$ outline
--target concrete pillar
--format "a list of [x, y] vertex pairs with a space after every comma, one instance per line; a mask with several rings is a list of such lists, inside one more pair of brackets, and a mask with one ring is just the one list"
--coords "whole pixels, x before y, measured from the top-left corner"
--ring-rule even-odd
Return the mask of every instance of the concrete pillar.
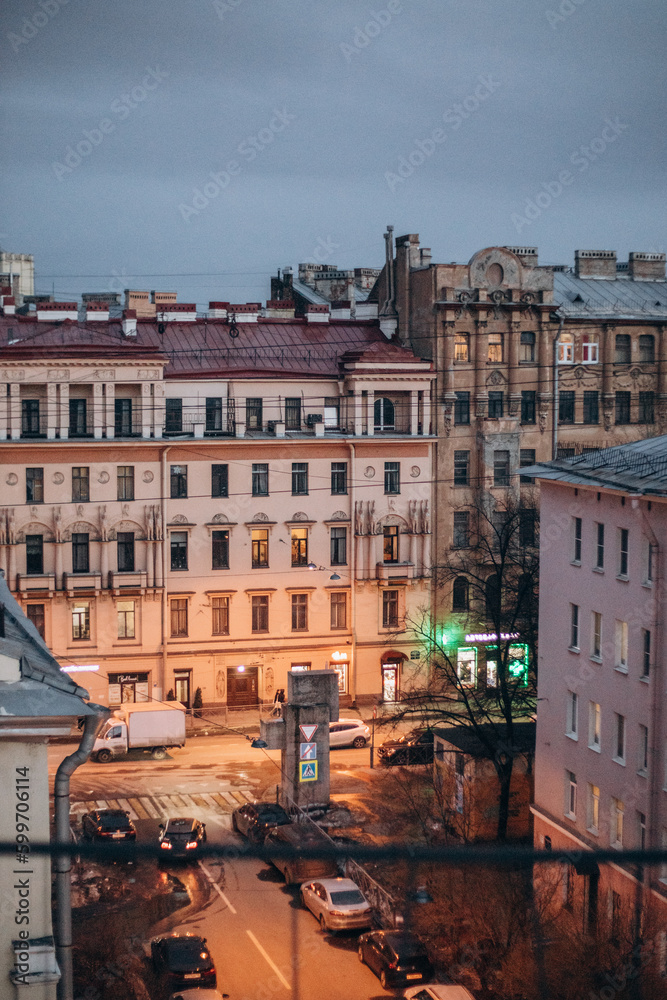
[[166, 543], [164, 539], [159, 542], [154, 544], [155, 566], [155, 587], [161, 587], [164, 585], [163, 573], [162, 548]]
[[17, 587], [17, 544], [12, 542], [9, 546], [8, 575], [8, 584], [11, 591], [16, 591]]
[[0, 440], [6, 440], [9, 436], [9, 398], [7, 394], [6, 383], [0, 383]]
[[12, 440], [19, 440], [21, 433], [21, 407], [20, 390], [21, 388], [19, 383], [12, 383], [10, 386], [9, 409], [9, 418], [10, 436]]
[[430, 433], [431, 417], [431, 403], [430, 388], [428, 391], [424, 391], [422, 399], [422, 407], [423, 411], [422, 424], [422, 434], [428, 435]]
[[417, 436], [419, 429], [419, 394], [417, 390], [410, 390], [410, 432], [412, 436]]
[[152, 418], [153, 436], [158, 439], [162, 438], [165, 415], [164, 388], [162, 384], [153, 384], [152, 390], [153, 400], [153, 413]]
[[354, 420], [354, 432], [355, 436], [361, 436], [363, 431], [362, 418], [362, 397], [359, 391], [355, 390], [353, 396]]
[[70, 388], [69, 383], [62, 383], [59, 387], [59, 435], [60, 439], [67, 439], [69, 435], [69, 394]]
[[488, 346], [487, 324], [486, 319], [480, 319], [476, 321], [475, 348], [475, 387], [474, 412], [473, 419], [486, 417], [488, 410], [488, 396], [486, 385]]
[[54, 585], [56, 590], [63, 589], [63, 545], [65, 544], [60, 541], [55, 541], [54, 564], [55, 576]]
[[57, 399], [58, 387], [56, 383], [49, 383], [47, 386], [47, 412], [46, 416], [47, 430], [47, 439], [55, 439], [57, 435], [58, 423], [58, 404]]
[[141, 410], [140, 416], [141, 424], [141, 434], [142, 438], [148, 438], [151, 436], [152, 420], [152, 407], [151, 384], [145, 381], [141, 386], [141, 398], [140, 402]]
[[147, 588], [153, 588], [155, 576], [154, 573], [154, 555], [155, 543], [151, 541], [146, 541], [146, 562], [147, 584]]
[[374, 390], [368, 390], [366, 401], [366, 418], [367, 436], [374, 436], [374, 412], [375, 394]]
[[104, 383], [104, 396], [102, 392], [102, 385], [94, 385], [94, 391], [95, 395], [94, 406], [95, 419], [94, 432], [95, 439], [105, 437], [109, 439], [115, 438], [115, 383]]
[[521, 332], [519, 322], [510, 322], [505, 336], [509, 338], [508, 349], [506, 360], [508, 364], [507, 370], [508, 412], [512, 417], [520, 414], [522, 376], [519, 367], [519, 348]]
[[100, 559], [101, 581], [102, 589], [107, 589], [109, 585], [109, 548], [110, 542], [103, 539], [100, 543]]

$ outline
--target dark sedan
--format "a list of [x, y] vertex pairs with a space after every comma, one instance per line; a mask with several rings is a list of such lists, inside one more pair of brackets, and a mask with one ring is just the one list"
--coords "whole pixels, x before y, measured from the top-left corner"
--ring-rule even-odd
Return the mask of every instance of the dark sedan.
[[136, 831], [127, 811], [122, 810], [98, 809], [83, 815], [81, 821], [83, 837], [95, 841], [136, 841]]
[[159, 842], [161, 850], [161, 860], [184, 859], [196, 859], [200, 847], [206, 840], [206, 831], [205, 824], [196, 819], [189, 817], [169, 818], [165, 826], [160, 824]]
[[151, 942], [151, 957], [155, 973], [162, 984], [172, 991], [185, 987], [200, 987], [215, 988], [217, 984], [216, 970], [205, 939], [199, 936], [187, 934], [172, 934], [154, 938]]
[[421, 982], [428, 982], [432, 977], [434, 971], [423, 943], [412, 932], [392, 930], [380, 930], [366, 933], [361, 935], [358, 942], [358, 956], [360, 961], [368, 966], [379, 978], [383, 988], [408, 985]]
[[424, 729], [418, 728], [403, 736], [385, 740], [378, 748], [377, 752], [382, 764], [391, 765], [427, 764], [433, 762], [434, 746], [434, 739], [433, 730], [428, 728]]
[[236, 809], [232, 815], [232, 826], [235, 831], [244, 835], [254, 843], [262, 843], [269, 829], [291, 823], [291, 819], [283, 807], [273, 802], [256, 802], [247, 804]]

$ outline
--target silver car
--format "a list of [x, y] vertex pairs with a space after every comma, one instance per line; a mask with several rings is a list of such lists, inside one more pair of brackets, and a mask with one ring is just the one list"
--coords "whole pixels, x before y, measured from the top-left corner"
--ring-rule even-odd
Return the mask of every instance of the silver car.
[[335, 747], [352, 746], [356, 748], [364, 747], [370, 738], [371, 735], [369, 727], [359, 719], [340, 719], [334, 722], [330, 722], [330, 746]]
[[301, 887], [301, 898], [303, 903], [319, 921], [322, 930], [334, 931], [370, 927], [372, 922], [372, 908], [359, 888], [351, 879], [339, 877], [335, 878], [325, 878], [305, 883]]

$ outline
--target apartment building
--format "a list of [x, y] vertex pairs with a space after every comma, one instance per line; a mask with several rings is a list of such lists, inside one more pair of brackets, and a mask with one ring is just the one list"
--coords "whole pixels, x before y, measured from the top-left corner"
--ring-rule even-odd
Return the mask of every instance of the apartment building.
[[540, 638], [534, 820], [535, 846], [573, 851], [573, 863], [565, 872], [563, 900], [575, 927], [625, 946], [634, 940], [640, 902], [644, 940], [664, 929], [667, 912], [667, 865], [642, 871], [638, 866], [587, 864], [580, 854], [594, 848], [667, 848], [667, 722], [664, 693], [664, 580], [667, 539], [667, 435], [535, 466], [528, 470], [541, 484]]
[[8, 313], [0, 319], [0, 458], [3, 469], [0, 557], [11, 590], [63, 665], [80, 672], [93, 700], [103, 704], [173, 695], [188, 705], [200, 686], [205, 704], [245, 705], [272, 700], [276, 688], [286, 687], [286, 670], [337, 667], [343, 701], [396, 700], [410, 683], [412, 649], [404, 619], [429, 602], [432, 495], [431, 365], [403, 346], [387, 342], [376, 322], [333, 321], [327, 306], [295, 320], [293, 305], [213, 303], [203, 318], [189, 304], [164, 303], [158, 319], [138, 320], [132, 309], [113, 320], [98, 301], [82, 321], [69, 303], [52, 303], [29, 318]]

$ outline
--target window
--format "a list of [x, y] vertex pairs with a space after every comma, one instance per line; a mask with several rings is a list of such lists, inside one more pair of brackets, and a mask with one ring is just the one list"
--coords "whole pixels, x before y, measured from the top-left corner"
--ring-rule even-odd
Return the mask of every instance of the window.
[[526, 547], [535, 547], [536, 539], [537, 510], [531, 508], [521, 509], [519, 515], [519, 541], [521, 546]]
[[134, 466], [124, 466], [117, 466], [117, 500], [134, 500]]
[[384, 462], [384, 490], [385, 494], [400, 494], [400, 462]]
[[598, 786], [589, 783], [588, 788], [587, 828], [591, 834], [597, 835], [599, 830], [599, 811], [600, 791]]
[[639, 391], [638, 423], [653, 424], [655, 420], [655, 406], [654, 402], [655, 396], [653, 391]]
[[487, 361], [493, 363], [499, 363], [503, 361], [503, 338], [501, 333], [490, 333], [488, 336], [488, 348]]
[[331, 491], [332, 495], [347, 495], [347, 462], [331, 462]]
[[582, 547], [582, 519], [578, 517], [573, 517], [574, 540], [573, 555], [572, 562], [581, 565]]
[[577, 650], [579, 649], [579, 606], [575, 604], [570, 604], [571, 615], [570, 642], [570, 648]]
[[212, 464], [211, 469], [211, 497], [214, 498], [228, 497], [228, 464]]
[[615, 665], [617, 669], [627, 671], [628, 661], [627, 662], [628, 650], [628, 625], [626, 621], [615, 620]]
[[564, 333], [560, 337], [557, 343], [557, 360], [559, 364], [571, 364], [574, 360], [574, 338], [572, 334]]
[[501, 591], [500, 578], [498, 574], [494, 573], [488, 577], [485, 583], [485, 606], [487, 615], [494, 623], [500, 615], [501, 597]]
[[215, 596], [211, 598], [212, 616], [212, 635], [229, 635], [229, 596]]
[[611, 823], [610, 838], [611, 846], [617, 848], [622, 848], [623, 844], [624, 803], [619, 799], [613, 797], [611, 805]]
[[72, 607], [72, 639], [76, 641], [83, 640], [90, 640], [90, 603], [86, 601], [78, 601]]
[[399, 560], [399, 526], [384, 526], [383, 531], [383, 559], [384, 563], [397, 563]]
[[69, 399], [69, 435], [72, 437], [85, 436], [87, 432], [87, 399]]
[[26, 503], [35, 504], [44, 502], [44, 481], [43, 468], [26, 468]]
[[212, 533], [212, 569], [229, 569], [229, 530], [214, 530]]
[[269, 466], [265, 463], [252, 463], [252, 496], [269, 496]]
[[249, 430], [262, 430], [263, 424], [263, 400], [260, 398], [246, 398], [246, 425]]
[[395, 415], [394, 404], [389, 398], [382, 397], [374, 401], [374, 430], [394, 430]]
[[347, 598], [345, 593], [331, 593], [330, 598], [330, 625], [331, 629], [345, 629], [347, 626]]
[[504, 413], [504, 395], [503, 391], [490, 391], [488, 395], [488, 417], [492, 419], [498, 419], [503, 417]]
[[589, 724], [588, 745], [590, 749], [600, 752], [601, 748], [601, 708], [599, 703], [589, 701]]
[[454, 362], [467, 362], [470, 360], [469, 349], [469, 334], [467, 333], [457, 332], [454, 336]]
[[117, 563], [119, 572], [134, 572], [135, 566], [135, 537], [133, 532], [117, 532]]
[[645, 776], [648, 770], [649, 752], [649, 740], [648, 727], [644, 725], [640, 724], [639, 729], [638, 756], [638, 772]]
[[613, 759], [618, 763], [625, 765], [625, 725], [626, 721], [623, 715], [615, 713], [614, 735], [614, 748]]
[[453, 544], [454, 548], [467, 548], [469, 545], [469, 511], [455, 511], [453, 521]]
[[565, 797], [565, 815], [572, 819], [576, 819], [577, 795], [577, 784], [576, 775], [568, 769], [565, 773], [566, 778]]
[[615, 394], [615, 424], [630, 424], [631, 406], [631, 393], [628, 391], [617, 391]]
[[466, 612], [469, 608], [469, 584], [467, 578], [460, 576], [453, 581], [452, 598], [452, 612]]
[[252, 549], [252, 568], [265, 568], [269, 566], [269, 533], [268, 529], [252, 529], [251, 535]]
[[42, 639], [45, 639], [45, 604], [28, 604], [26, 608], [26, 615], [29, 620], [37, 630]]
[[119, 601], [116, 603], [117, 619], [117, 635], [119, 639], [131, 639], [135, 638], [135, 601]]
[[586, 390], [583, 394], [583, 424], [599, 424], [599, 396], [598, 391], [592, 391]]
[[522, 331], [520, 335], [520, 351], [519, 358], [520, 362], [535, 362], [535, 344], [536, 342], [535, 333], [531, 331]]
[[187, 481], [187, 466], [183, 465], [171, 465], [170, 470], [170, 494], [171, 498], [185, 498], [188, 496]]
[[643, 541], [644, 568], [644, 579], [643, 581], [645, 585], [651, 585], [653, 581], [656, 551], [655, 547], [648, 539], [644, 538]]
[[494, 458], [494, 478], [493, 485], [497, 487], [505, 487], [510, 485], [510, 454], [508, 450], [495, 450], [493, 454]]
[[[535, 449], [520, 449], [520, 467], [528, 467], [535, 464]], [[520, 482], [524, 484], [531, 484], [535, 482], [534, 477], [528, 476], [520, 476]]]
[[470, 424], [470, 392], [466, 391], [457, 391], [454, 406], [454, 421], [455, 425], [466, 425]]
[[330, 560], [332, 566], [347, 565], [347, 528], [343, 527], [332, 527], [330, 537]]
[[115, 425], [114, 432], [116, 437], [129, 436], [133, 434], [133, 407], [131, 398], [116, 398], [114, 401], [114, 421]]
[[602, 614], [594, 611], [591, 616], [591, 656], [596, 659], [601, 659], [602, 615]]
[[187, 570], [188, 566], [188, 532], [172, 531], [170, 538], [171, 566], [171, 570]]
[[469, 469], [470, 451], [458, 450], [454, 452], [454, 485], [469, 485]]
[[89, 467], [72, 467], [72, 502], [89, 502]]
[[308, 528], [292, 528], [291, 533], [291, 562], [292, 566], [308, 566]]
[[170, 599], [170, 615], [171, 637], [186, 637], [188, 634], [188, 603], [187, 598]]
[[73, 573], [89, 573], [89, 533], [72, 533], [72, 567]]
[[523, 390], [521, 394], [521, 424], [535, 424], [536, 420], [536, 392], [533, 390]]
[[183, 429], [183, 422], [182, 415], [183, 408], [182, 399], [178, 398], [167, 398], [165, 401], [165, 433], [181, 433]]
[[43, 535], [39, 534], [28, 534], [26, 537], [26, 574], [30, 575], [33, 574], [41, 575], [44, 571], [43, 552]]
[[645, 363], [653, 363], [655, 360], [655, 340], [653, 335], [645, 334], [639, 336], [638, 346], [639, 348], [639, 361]]
[[308, 495], [308, 463], [300, 463], [292, 463], [292, 495]]
[[308, 624], [307, 625], [308, 594], [291, 594], [291, 601], [292, 623], [292, 631], [303, 631], [307, 630]]
[[[456, 665], [457, 675], [462, 686], [466, 686], [475, 687], [477, 683], [477, 650], [473, 647], [459, 647], [457, 653], [457, 661]], [[488, 663], [487, 665], [487, 676], [488, 674]], [[489, 683], [487, 677], [487, 685]]]
[[338, 397], [325, 397], [324, 402], [324, 422], [325, 428], [337, 429], [340, 424], [340, 401]]
[[268, 632], [268, 619], [269, 621], [268, 608], [269, 599], [268, 595], [253, 595], [251, 604], [252, 620], [252, 633]]
[[585, 364], [592, 364], [598, 362], [598, 342], [595, 340], [584, 340], [582, 344], [582, 362]]
[[598, 570], [604, 570], [604, 539], [605, 529], [603, 523], [596, 523], [596, 541], [595, 564], [595, 568]]
[[575, 415], [575, 392], [567, 390], [559, 392], [559, 423], [574, 423]]
[[384, 589], [382, 593], [382, 624], [384, 628], [397, 628], [399, 623], [398, 608], [398, 590], [388, 590]]
[[647, 678], [650, 676], [651, 666], [651, 634], [650, 630], [642, 629], [642, 677]]
[[615, 355], [614, 359], [615, 363], [630, 363], [631, 359], [631, 337], [627, 334], [617, 334], [615, 338]]
[[627, 578], [628, 574], [629, 533], [628, 529], [619, 529], [618, 537], [619, 543], [619, 551], [618, 574], [620, 577]]
[[208, 432], [221, 432], [223, 429], [223, 421], [222, 398], [218, 397], [207, 397], [205, 400], [205, 430]]
[[21, 434], [27, 436], [38, 435], [40, 432], [40, 401], [37, 399], [23, 399], [21, 405], [22, 420], [21, 427]]
[[567, 696], [566, 731], [566, 735], [574, 739], [578, 739], [578, 696], [576, 692], [568, 691]]
[[285, 420], [286, 430], [300, 430], [302, 421], [301, 414], [301, 397], [285, 398]]

